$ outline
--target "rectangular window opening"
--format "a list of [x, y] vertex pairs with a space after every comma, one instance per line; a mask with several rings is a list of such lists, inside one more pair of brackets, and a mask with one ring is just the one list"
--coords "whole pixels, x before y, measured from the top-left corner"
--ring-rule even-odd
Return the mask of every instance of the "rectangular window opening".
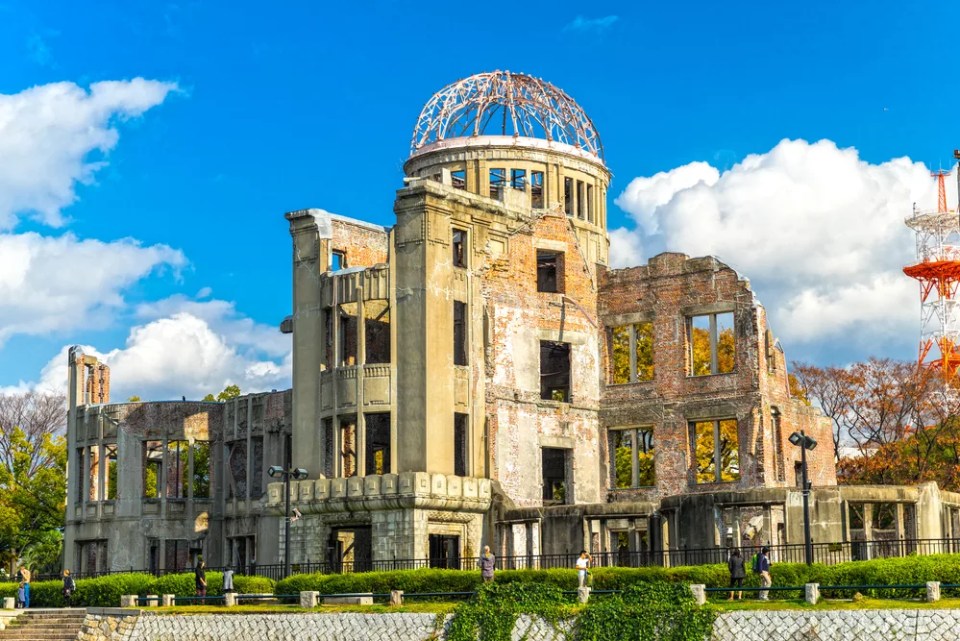
[[506, 168], [491, 168], [489, 171], [489, 194], [491, 198], [498, 200], [502, 200], [506, 183]]
[[577, 190], [576, 199], [576, 207], [577, 217], [581, 219], [585, 219], [585, 185], [583, 181], [578, 180], [576, 183]]
[[336, 477], [335, 462], [336, 464], [335, 449], [335, 435], [333, 429], [333, 418], [323, 418], [321, 422], [323, 433], [324, 466], [323, 470], [326, 477], [331, 478]]
[[697, 483], [717, 483], [738, 481], [740, 477], [738, 435], [738, 425], [736, 419], [721, 419], [719, 420], [698, 421], [691, 423], [691, 440], [694, 449], [695, 477]]
[[187, 497], [187, 484], [189, 472], [188, 464], [189, 460], [189, 446], [186, 441], [178, 440], [168, 441], [166, 454], [167, 458], [167, 475], [164, 483], [165, 495], [168, 499], [182, 499]]
[[467, 268], [466, 257], [466, 253], [467, 232], [460, 229], [452, 229], [452, 263], [454, 267]]
[[343, 477], [351, 477], [357, 475], [356, 428], [356, 421], [355, 417], [351, 416], [340, 419], [341, 470]]
[[331, 259], [330, 268], [332, 272], [347, 268], [346, 253], [340, 250], [333, 250], [331, 253]]
[[536, 254], [537, 264], [537, 291], [549, 293], [563, 293], [564, 265], [564, 254], [560, 252], [542, 250], [538, 250]]
[[368, 476], [372, 474], [381, 475], [390, 473], [390, 457], [391, 453], [390, 432], [390, 413], [370, 413], [364, 416], [366, 433], [365, 472]]
[[340, 366], [355, 366], [357, 362], [357, 349], [358, 345], [357, 324], [357, 303], [339, 305], [340, 322], [339, 331], [339, 342]]
[[545, 448], [542, 451], [543, 502], [546, 503], [561, 504], [567, 502], [568, 497], [567, 466], [568, 450], [560, 448]]
[[144, 456], [143, 457], [143, 498], [160, 498], [163, 479], [163, 445], [161, 441], [146, 441], [143, 445]]
[[611, 429], [609, 433], [610, 438], [611, 468], [615, 488], [622, 489], [649, 487], [655, 486], [656, 480], [654, 458], [654, 449], [653, 430], [649, 428], [641, 428]]
[[697, 376], [732, 373], [735, 369], [736, 353], [734, 331], [734, 312], [721, 313], [692, 316], [687, 319], [687, 332], [689, 376]]
[[541, 399], [563, 402], [570, 402], [570, 344], [566, 343], [550, 341], [540, 341], [540, 365]]
[[565, 176], [564, 181], [564, 211], [566, 215], [572, 217], [574, 212], [573, 179]]
[[587, 218], [588, 222], [593, 223], [594, 221], [594, 208], [593, 189], [593, 185], [586, 185], [586, 202]]
[[610, 328], [611, 384], [621, 384], [651, 381], [654, 376], [653, 349], [653, 323], [648, 321]]
[[511, 169], [510, 184], [513, 189], [524, 191], [526, 190], [527, 178], [527, 171], [524, 169]]
[[333, 314], [331, 308], [325, 308], [323, 312], [324, 342], [324, 364], [328, 367], [332, 367], [334, 363], [334, 341]]
[[211, 485], [210, 462], [210, 442], [206, 441], [195, 441], [191, 447], [192, 467], [193, 472], [191, 481], [192, 485], [192, 493], [194, 498], [212, 498]]
[[469, 364], [468, 352], [467, 329], [467, 308], [466, 304], [460, 301], [453, 301], [453, 355], [454, 365], [465, 366]]
[[364, 302], [365, 344], [365, 364], [378, 364], [389, 363], [391, 359], [390, 342], [390, 316], [389, 303], [385, 300], [375, 299]]
[[544, 172], [540, 171], [531, 171], [531, 206], [535, 209], [540, 209], [544, 208]]
[[468, 439], [468, 415], [461, 413], [454, 413], [454, 474], [458, 476], [468, 476], [467, 469], [468, 453], [467, 449]]
[[462, 169], [458, 170], [451, 171], [451, 183], [454, 188], [459, 189], [466, 189], [466, 171]]

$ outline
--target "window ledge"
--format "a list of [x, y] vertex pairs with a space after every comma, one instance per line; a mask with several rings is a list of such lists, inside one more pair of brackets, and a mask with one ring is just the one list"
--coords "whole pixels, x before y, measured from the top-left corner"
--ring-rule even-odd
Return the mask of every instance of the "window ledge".
[[[650, 379], [643, 380], [624, 382], [626, 383], [614, 383], [612, 382], [605, 384], [609, 387], [622, 387], [634, 385], [650, 385], [656, 382], [656, 378], [652, 378]], [[702, 378], [700, 377], [694, 377], [697, 378]]]
[[730, 372], [719, 373], [703, 374], [699, 375], [687, 374], [686, 379], [703, 379], [707, 378], [725, 376], [729, 376], [737, 373], [736, 369]]

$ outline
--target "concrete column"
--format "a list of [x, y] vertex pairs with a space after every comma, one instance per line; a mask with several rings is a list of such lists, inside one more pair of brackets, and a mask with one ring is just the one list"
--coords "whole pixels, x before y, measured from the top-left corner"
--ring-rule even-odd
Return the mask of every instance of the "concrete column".
[[15, 597], [3, 597], [3, 608], [6, 609], [11, 610], [15, 609]]
[[300, 607], [308, 609], [317, 607], [319, 598], [319, 591], [300, 591]]
[[805, 599], [808, 604], [814, 605], [818, 602], [820, 598], [819, 589], [819, 583], [807, 583], [805, 586]]
[[578, 590], [578, 602], [584, 604], [588, 602], [591, 589], [590, 587], [579, 587]]
[[232, 592], [228, 592], [224, 594], [224, 605], [227, 607], [235, 607], [237, 604], [237, 597], [236, 593]]
[[403, 603], [403, 598], [404, 590], [391, 590], [390, 595], [390, 600], [389, 604], [392, 606], [401, 606]]
[[173, 607], [175, 604], [175, 594], [163, 594], [161, 602], [163, 607]]
[[940, 586], [940, 582], [934, 581], [926, 583], [926, 602], [935, 602], [940, 600], [941, 592]]
[[695, 601], [699, 605], [703, 605], [706, 603], [706, 599], [705, 584], [691, 584], [690, 586], [691, 592]]
[[159, 599], [158, 595], [152, 594], [154, 595], [147, 594], [147, 600], [146, 605], [149, 607], [157, 607], [159, 603]]
[[123, 608], [127, 607], [131, 608], [137, 606], [137, 595], [121, 595], [120, 600], [120, 607]]

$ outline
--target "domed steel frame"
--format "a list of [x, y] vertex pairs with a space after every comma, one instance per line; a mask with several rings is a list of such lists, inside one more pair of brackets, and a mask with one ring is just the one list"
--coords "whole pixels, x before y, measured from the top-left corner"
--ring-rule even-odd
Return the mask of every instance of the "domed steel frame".
[[507, 135], [540, 138], [570, 145], [588, 152], [603, 160], [603, 149], [599, 135], [590, 119], [583, 110], [568, 94], [546, 81], [524, 74], [515, 74], [508, 71], [496, 71], [474, 75], [446, 86], [431, 97], [422, 110], [413, 133], [411, 145], [411, 154], [430, 144], [453, 138], [487, 135]]

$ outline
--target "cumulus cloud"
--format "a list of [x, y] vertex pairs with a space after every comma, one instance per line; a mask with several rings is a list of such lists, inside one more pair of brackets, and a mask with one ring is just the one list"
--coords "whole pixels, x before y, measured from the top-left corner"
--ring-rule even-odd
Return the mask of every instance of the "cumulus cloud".
[[694, 256], [714, 254], [748, 277], [769, 311], [772, 325], [789, 345], [832, 344], [857, 358], [898, 349], [898, 356], [908, 358], [919, 339], [918, 286], [903, 275], [900, 268], [914, 259], [913, 234], [903, 225], [915, 202], [921, 207], [936, 207], [936, 189], [926, 166], [902, 157], [875, 165], [862, 160], [855, 148], [840, 149], [831, 141], [784, 140], [766, 153], [751, 155], [724, 173], [705, 163], [693, 163], [648, 177], [635, 178], [615, 201], [637, 224], [633, 230], [617, 230], [611, 236], [611, 256], [618, 265], [639, 264], [661, 250], [681, 251]]
[[12, 95], [0, 94], [0, 230], [12, 228], [20, 215], [28, 214], [51, 226], [61, 226], [64, 221], [61, 211], [76, 200], [75, 184], [91, 182], [96, 171], [105, 164], [104, 157], [117, 143], [120, 135], [114, 125], [115, 121], [139, 116], [160, 103], [177, 87], [172, 83], [136, 78], [128, 81], [105, 81], [91, 84], [89, 91], [71, 82], [61, 82], [34, 87]]
[[155, 271], [170, 268], [175, 270], [185, 266], [186, 260], [182, 253], [165, 245], [143, 246], [132, 238], [109, 242], [92, 239], [82, 240], [70, 234], [52, 237], [31, 232], [20, 234], [0, 234], [0, 301], [0, 345], [14, 334], [39, 335], [62, 332], [99, 325], [108, 325], [114, 313], [126, 305], [124, 290]]

